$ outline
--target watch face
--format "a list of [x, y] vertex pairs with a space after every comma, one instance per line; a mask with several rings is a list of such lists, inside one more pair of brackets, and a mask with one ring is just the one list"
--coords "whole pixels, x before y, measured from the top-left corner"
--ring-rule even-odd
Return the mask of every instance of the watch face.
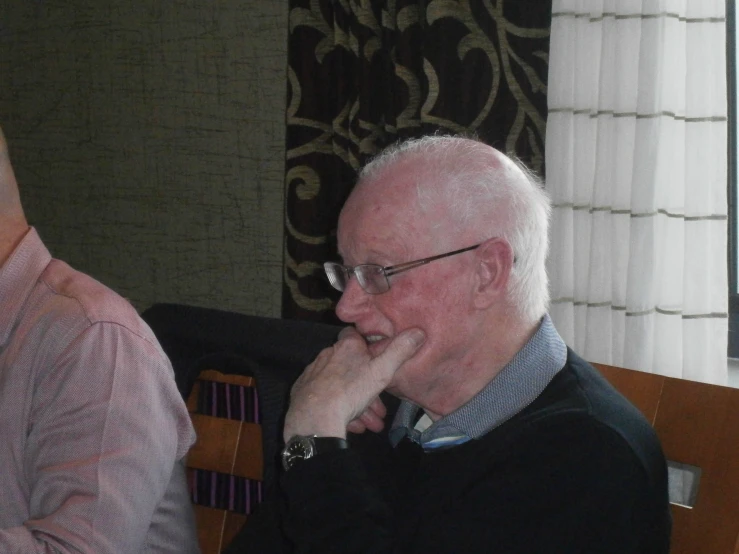
[[293, 466], [296, 461], [306, 459], [315, 455], [315, 449], [313, 441], [310, 437], [300, 436], [293, 436], [288, 442], [282, 452], [282, 458], [283, 466], [287, 471]]

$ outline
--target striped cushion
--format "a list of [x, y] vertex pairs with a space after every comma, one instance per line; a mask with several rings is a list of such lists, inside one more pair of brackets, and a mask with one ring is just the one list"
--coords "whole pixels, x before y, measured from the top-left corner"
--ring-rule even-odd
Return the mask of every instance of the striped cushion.
[[[254, 508], [263, 498], [263, 484], [261, 480], [248, 479], [218, 472], [195, 469], [189, 469], [188, 476], [191, 499], [194, 504], [250, 515]], [[201, 380], [196, 413], [245, 422], [261, 424], [258, 397], [256, 387], [246, 387], [230, 384]]]

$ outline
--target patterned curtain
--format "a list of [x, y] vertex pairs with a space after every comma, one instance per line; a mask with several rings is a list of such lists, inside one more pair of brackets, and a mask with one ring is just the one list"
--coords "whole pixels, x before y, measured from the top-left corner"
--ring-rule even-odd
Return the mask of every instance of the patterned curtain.
[[290, 0], [288, 56], [288, 102], [287, 111], [285, 248], [282, 317], [336, 322], [333, 309], [339, 294], [331, 289], [322, 272], [322, 262], [336, 258], [336, 226], [339, 212], [353, 185], [359, 168], [378, 151], [397, 140], [437, 132], [473, 134], [489, 144], [518, 158], [542, 175], [544, 170], [544, 146], [551, 0]]

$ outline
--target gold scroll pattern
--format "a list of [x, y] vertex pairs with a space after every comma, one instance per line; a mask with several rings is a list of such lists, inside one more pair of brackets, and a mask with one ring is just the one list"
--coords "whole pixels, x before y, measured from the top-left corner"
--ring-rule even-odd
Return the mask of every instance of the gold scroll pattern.
[[290, 0], [288, 50], [288, 84], [286, 166], [285, 237], [283, 316], [334, 322], [332, 310], [338, 297], [322, 276], [322, 261], [335, 258], [335, 232], [339, 209], [348, 195], [361, 165], [385, 146], [397, 140], [437, 131], [475, 135], [484, 141], [523, 160], [536, 172], [543, 175], [547, 72], [551, 1], [533, 0]]

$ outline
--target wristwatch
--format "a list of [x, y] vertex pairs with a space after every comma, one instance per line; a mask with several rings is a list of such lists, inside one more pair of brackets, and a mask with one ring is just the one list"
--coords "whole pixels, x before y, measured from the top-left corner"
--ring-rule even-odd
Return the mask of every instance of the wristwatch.
[[281, 455], [283, 467], [286, 471], [293, 467], [297, 462], [311, 458], [322, 453], [349, 448], [349, 444], [347, 440], [336, 437], [329, 437], [307, 436], [295, 435], [289, 439], [282, 451]]

